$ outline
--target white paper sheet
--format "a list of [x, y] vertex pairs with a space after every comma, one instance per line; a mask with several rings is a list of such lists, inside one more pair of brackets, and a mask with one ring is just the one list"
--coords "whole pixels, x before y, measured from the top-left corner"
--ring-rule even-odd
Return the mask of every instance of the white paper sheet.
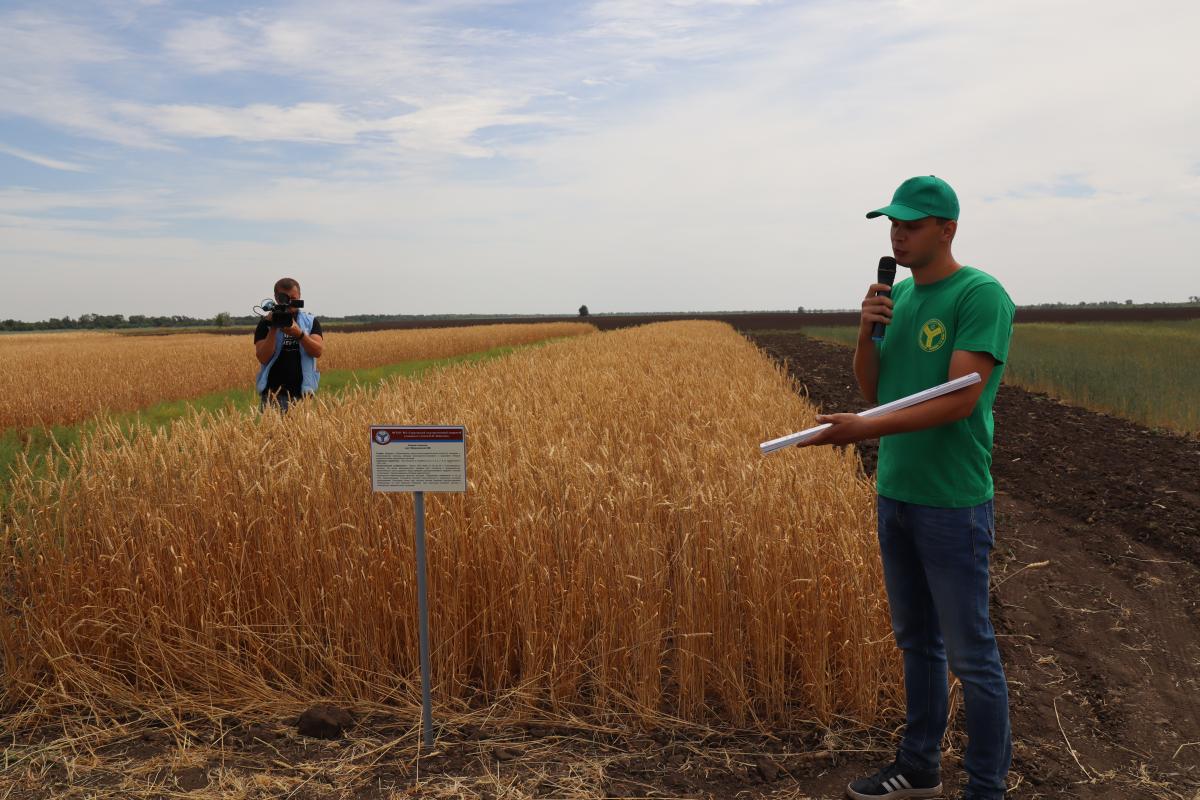
[[[982, 377], [976, 372], [972, 373], [897, 400], [857, 413], [861, 417], [874, 417], [921, 403], [980, 382]], [[764, 455], [780, 449], [802, 443], [831, 427], [831, 423], [824, 424], [762, 443], [759, 448]]]

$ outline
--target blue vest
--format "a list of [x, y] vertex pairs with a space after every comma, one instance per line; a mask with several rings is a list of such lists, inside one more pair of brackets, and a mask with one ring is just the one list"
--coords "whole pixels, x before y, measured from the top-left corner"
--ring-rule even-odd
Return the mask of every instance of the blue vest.
[[[302, 371], [301, 394], [307, 395], [315, 393], [319, 384], [320, 374], [314, 357], [308, 354], [302, 345], [298, 344]], [[281, 329], [276, 328], [272, 330], [276, 338], [274, 352], [270, 360], [265, 364], [261, 365], [256, 384], [258, 393], [262, 393], [267, 390], [269, 372], [279, 357], [282, 350], [284, 335]], [[297, 323], [304, 333], [309, 334], [312, 328], [313, 316], [303, 311], [297, 310], [296, 315]]]

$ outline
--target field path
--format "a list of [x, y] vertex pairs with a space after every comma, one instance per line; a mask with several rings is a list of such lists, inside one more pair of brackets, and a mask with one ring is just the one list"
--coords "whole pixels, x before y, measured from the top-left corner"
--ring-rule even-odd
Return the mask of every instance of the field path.
[[[996, 482], [997, 543], [993, 558], [993, 612], [1010, 687], [1014, 735], [1013, 798], [1200, 798], [1200, 540], [1200, 440], [1153, 431], [1117, 418], [1062, 404], [1049, 397], [1004, 385], [997, 398], [993, 474]], [[787, 364], [814, 402], [828, 412], [862, 409], [848, 349], [795, 334], [748, 334], [762, 349]], [[960, 776], [955, 759], [964, 743], [961, 707], [955, 722], [946, 785], [955, 789]], [[859, 448], [866, 470], [873, 473], [877, 446]]]

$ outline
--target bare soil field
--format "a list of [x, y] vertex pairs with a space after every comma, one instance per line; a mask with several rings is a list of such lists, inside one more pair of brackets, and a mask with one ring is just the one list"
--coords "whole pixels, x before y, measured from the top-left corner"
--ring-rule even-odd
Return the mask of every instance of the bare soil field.
[[[1011, 691], [1016, 797], [1141, 798], [1200, 797], [1200, 681], [1200, 440], [1147, 429], [1120, 419], [1066, 405], [1044, 395], [1001, 384], [994, 411], [996, 421], [993, 472], [996, 485], [997, 541], [993, 565], [993, 612]], [[829, 412], [865, 409], [852, 372], [849, 349], [794, 334], [751, 336], [802, 383], [812, 401]], [[873, 472], [877, 445], [859, 448], [866, 469]]]

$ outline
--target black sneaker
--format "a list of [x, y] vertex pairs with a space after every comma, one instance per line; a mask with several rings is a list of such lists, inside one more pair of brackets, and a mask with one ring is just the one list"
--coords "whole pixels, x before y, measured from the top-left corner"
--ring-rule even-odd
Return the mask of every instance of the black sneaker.
[[939, 771], [920, 771], [903, 768], [894, 762], [872, 776], [858, 779], [848, 785], [846, 795], [854, 800], [900, 800], [904, 798], [927, 798], [940, 797], [942, 790]]

